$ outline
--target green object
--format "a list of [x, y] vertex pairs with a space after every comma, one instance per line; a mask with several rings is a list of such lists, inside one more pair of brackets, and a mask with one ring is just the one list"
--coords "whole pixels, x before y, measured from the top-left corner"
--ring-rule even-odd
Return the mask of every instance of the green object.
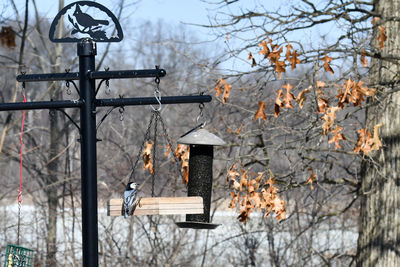
[[33, 250], [14, 245], [7, 245], [6, 255], [4, 267], [29, 267], [33, 266], [33, 260], [34, 262], [33, 256], [34, 252]]

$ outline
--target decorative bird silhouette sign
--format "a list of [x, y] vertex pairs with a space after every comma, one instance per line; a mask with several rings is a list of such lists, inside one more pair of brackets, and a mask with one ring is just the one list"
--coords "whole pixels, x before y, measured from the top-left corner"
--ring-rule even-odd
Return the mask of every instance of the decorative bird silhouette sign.
[[49, 35], [50, 40], [54, 42], [79, 42], [84, 39], [90, 39], [96, 42], [120, 42], [123, 38], [123, 33], [120, 25], [117, 19], [110, 10], [95, 2], [87, 1], [79, 1], [68, 5], [59, 12], [54, 19], [51, 25]]

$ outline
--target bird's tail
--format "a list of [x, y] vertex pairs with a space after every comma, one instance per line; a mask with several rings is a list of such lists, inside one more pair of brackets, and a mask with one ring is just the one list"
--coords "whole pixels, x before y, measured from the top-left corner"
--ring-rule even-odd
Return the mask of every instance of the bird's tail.
[[104, 25], [109, 25], [109, 21], [107, 20], [96, 20], [97, 23]]
[[125, 204], [123, 204], [122, 210], [122, 214], [126, 220], [127, 216], [128, 217], [126, 209]]

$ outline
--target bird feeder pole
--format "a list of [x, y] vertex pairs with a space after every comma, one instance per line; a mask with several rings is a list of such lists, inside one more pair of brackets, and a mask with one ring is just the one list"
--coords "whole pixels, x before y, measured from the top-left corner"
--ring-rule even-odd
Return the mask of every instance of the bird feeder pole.
[[95, 71], [95, 65], [96, 45], [92, 42], [85, 41], [78, 44], [77, 49], [79, 60], [79, 82], [81, 98], [83, 102], [80, 112], [81, 122], [81, 179], [82, 211], [87, 211], [82, 213], [82, 248], [84, 257], [83, 266], [98, 266], [98, 240], [97, 187], [97, 171], [96, 148], [96, 107], [94, 102], [95, 96], [95, 79], [87, 79], [87, 73]]
[[[166, 71], [162, 69], [107, 71], [95, 71], [96, 42], [120, 42], [123, 36], [121, 26], [113, 14], [105, 7], [95, 2], [89, 1], [78, 1], [70, 4], [63, 8], [56, 16], [50, 28], [49, 36], [51, 41], [69, 43], [67, 42], [77, 43], [77, 52], [79, 59], [79, 72], [70, 73], [24, 74], [17, 76], [17, 81], [22, 82], [65, 81], [70, 82], [79, 79], [79, 90], [76, 88], [80, 96], [79, 100], [59, 100], [34, 102], [0, 103], [0, 111], [44, 109], [80, 108], [80, 121], [81, 163], [81, 186], [82, 208], [82, 249], [83, 267], [98, 267], [98, 217], [97, 196], [96, 119], [97, 107], [114, 107], [144, 105], [167, 104], [201, 103], [210, 102], [212, 98], [208, 95], [188, 96], [167, 96], [157, 100], [153, 97], [103, 99], [96, 99], [96, 79], [105, 80], [127, 78], [160, 78], [166, 76]], [[54, 34], [59, 25], [66, 27], [70, 25], [70, 36], [57, 39]], [[96, 20], [88, 14], [91, 9], [95, 9], [100, 15], [105, 13], [106, 19]], [[87, 21], [80, 21], [72, 15], [74, 10], [85, 10], [84, 17]], [[100, 21], [105, 25], [115, 26], [111, 30], [98, 25], [94, 26], [94, 21]], [[107, 36], [109, 32], [113, 32], [116, 28], [116, 34]], [[60, 20], [65, 20], [65, 24], [59, 23]], [[74, 125], [78, 125], [73, 121]]]

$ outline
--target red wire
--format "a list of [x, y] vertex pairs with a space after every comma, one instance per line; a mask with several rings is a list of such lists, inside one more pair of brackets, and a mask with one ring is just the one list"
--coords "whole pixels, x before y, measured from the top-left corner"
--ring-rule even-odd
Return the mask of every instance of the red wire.
[[[25, 110], [23, 110], [23, 114], [22, 121], [20, 139], [21, 144], [20, 155], [20, 182], [19, 187], [18, 202], [21, 203], [22, 201], [22, 171], [23, 167], [22, 163], [23, 151], [23, 135], [25, 116]], [[26, 97], [24, 93], [22, 93], [23, 97], [23, 102], [26, 102]]]

